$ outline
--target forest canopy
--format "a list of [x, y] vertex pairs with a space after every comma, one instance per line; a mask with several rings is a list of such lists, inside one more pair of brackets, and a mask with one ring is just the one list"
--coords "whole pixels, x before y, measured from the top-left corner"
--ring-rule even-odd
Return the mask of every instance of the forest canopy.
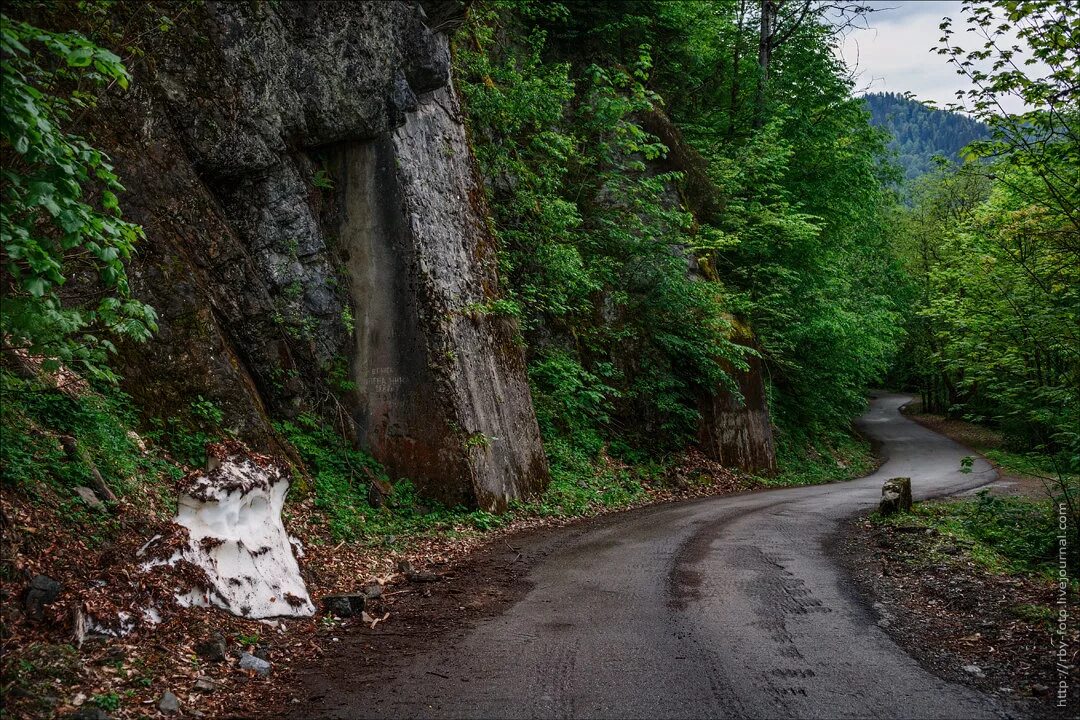
[[902, 167], [906, 180], [913, 180], [936, 169], [935, 158], [941, 158], [956, 164], [963, 162], [962, 152], [971, 142], [988, 139], [990, 130], [985, 124], [963, 114], [929, 106], [903, 94], [891, 93], [869, 93], [863, 96], [871, 113], [871, 123], [887, 131], [892, 138], [888, 146], [896, 155], [895, 161]]

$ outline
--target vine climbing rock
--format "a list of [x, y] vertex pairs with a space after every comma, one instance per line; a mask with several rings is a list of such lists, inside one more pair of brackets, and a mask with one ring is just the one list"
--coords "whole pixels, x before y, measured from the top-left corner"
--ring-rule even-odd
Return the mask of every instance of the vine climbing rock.
[[882, 497], [879, 504], [879, 513], [885, 516], [897, 513], [910, 511], [912, 507], [912, 500], [911, 479], [907, 477], [896, 477], [886, 481], [882, 488]]

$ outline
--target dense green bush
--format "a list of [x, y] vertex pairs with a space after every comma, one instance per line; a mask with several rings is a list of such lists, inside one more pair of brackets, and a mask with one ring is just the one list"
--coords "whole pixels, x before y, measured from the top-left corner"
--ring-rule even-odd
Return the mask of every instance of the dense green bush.
[[[967, 542], [972, 548], [972, 555], [995, 570], [1054, 575], [1058, 564], [1058, 518], [1054, 503], [1050, 501], [1038, 501], [1025, 498], [995, 496], [984, 490], [973, 500], [917, 504], [914, 510], [915, 516], [948, 535]], [[1070, 567], [1077, 559], [1077, 552], [1070, 550]]]
[[[98, 87], [114, 83], [126, 89], [130, 77], [119, 57], [77, 33], [48, 32], [0, 14], [0, 107], [0, 148], [3, 152], [0, 164], [0, 288], [5, 298], [0, 310], [0, 330], [4, 352], [23, 350], [45, 358], [46, 370], [64, 363], [89, 377], [116, 380], [105, 359], [115, 349], [108, 336], [144, 340], [157, 328], [154, 310], [131, 296], [124, 265], [143, 235], [142, 228], [122, 220], [117, 196], [123, 189], [106, 155], [69, 130], [75, 115], [94, 106]], [[76, 281], [88, 284], [85, 276], [93, 276], [93, 285], [74, 295], [64, 288]]]
[[[465, 98], [472, 141], [486, 181], [501, 253], [504, 290], [519, 308], [538, 417], [555, 475], [573, 469], [591, 482], [579, 452], [597, 457], [602, 447], [639, 461], [686, 446], [698, 430], [700, 397], [732, 386], [728, 372], [745, 366], [746, 348], [732, 342], [734, 318], [748, 318], [774, 384], [774, 417], [782, 429], [830, 438], [842, 433], [864, 404], [864, 388], [887, 368], [900, 333], [899, 307], [905, 285], [887, 239], [895, 198], [885, 188], [896, 176], [883, 162], [887, 137], [871, 128], [864, 104], [853, 97], [845, 68], [834, 58], [827, 24], [821, 18], [804, 23], [779, 49], [766, 102], [755, 109], [757, 27], [722, 3], [635, 0], [617, 5], [501, 0], [476, 4], [455, 42], [457, 81]], [[664, 112], [686, 138], [679, 157], [698, 152], [693, 181], [664, 165], [670, 149], [642, 125]]]

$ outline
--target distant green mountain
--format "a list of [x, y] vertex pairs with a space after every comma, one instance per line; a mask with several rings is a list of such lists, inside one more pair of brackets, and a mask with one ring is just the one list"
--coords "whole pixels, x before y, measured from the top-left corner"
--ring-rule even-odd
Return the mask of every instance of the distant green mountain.
[[906, 178], [913, 179], [933, 169], [932, 157], [941, 155], [953, 160], [959, 161], [959, 151], [970, 142], [988, 137], [989, 131], [986, 125], [961, 114], [927, 107], [898, 93], [872, 93], [864, 96], [874, 125], [888, 130], [894, 138], [890, 145], [897, 153]]

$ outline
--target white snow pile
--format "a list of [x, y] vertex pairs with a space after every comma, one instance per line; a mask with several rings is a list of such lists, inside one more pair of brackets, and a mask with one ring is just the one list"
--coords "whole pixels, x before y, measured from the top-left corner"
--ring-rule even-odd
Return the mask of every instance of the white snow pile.
[[182, 559], [204, 569], [211, 586], [207, 589], [191, 589], [177, 596], [178, 603], [187, 606], [212, 604], [247, 618], [313, 616], [315, 609], [301, 575], [292, 545], [281, 520], [281, 513], [289, 483], [285, 472], [266, 458], [249, 453], [238, 443], [211, 445], [209, 470], [188, 477], [186, 491], [180, 494], [175, 522], [189, 530], [188, 544], [169, 559], [170, 565]]

